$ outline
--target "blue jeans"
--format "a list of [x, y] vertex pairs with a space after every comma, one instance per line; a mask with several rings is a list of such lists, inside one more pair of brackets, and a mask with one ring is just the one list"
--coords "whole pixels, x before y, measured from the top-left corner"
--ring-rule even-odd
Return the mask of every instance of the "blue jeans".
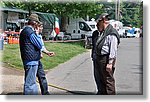
[[48, 90], [48, 86], [47, 81], [45, 75], [45, 74], [42, 63], [41, 62], [40, 60], [39, 63], [38, 68], [37, 75], [39, 82], [41, 90], [41, 94], [44, 95], [48, 95], [49, 94]]
[[24, 88], [24, 94], [27, 95], [34, 95], [38, 94], [38, 87], [36, 83], [36, 78], [38, 67], [38, 65], [26, 65], [24, 67], [25, 73], [25, 77], [24, 81], [25, 79]]

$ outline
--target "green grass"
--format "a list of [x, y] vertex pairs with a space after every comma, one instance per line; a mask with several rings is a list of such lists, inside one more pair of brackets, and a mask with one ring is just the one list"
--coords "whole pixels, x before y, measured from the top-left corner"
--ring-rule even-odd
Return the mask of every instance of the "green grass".
[[[82, 42], [77, 42], [61, 43], [54, 43], [46, 42], [45, 45], [48, 50], [51, 51], [55, 52], [56, 55], [53, 57], [48, 57], [47, 55], [43, 54], [44, 56], [41, 60], [43, 64], [45, 70], [47, 70], [55, 67], [60, 64], [65, 62], [75, 56], [86, 51], [86, 49], [84, 49]], [[4, 62], [6, 66], [7, 66], [7, 65], [12, 67], [13, 66], [15, 68], [23, 69], [23, 67], [20, 55], [19, 45], [17, 44], [8, 44], [4, 45], [4, 46], [2, 62]]]

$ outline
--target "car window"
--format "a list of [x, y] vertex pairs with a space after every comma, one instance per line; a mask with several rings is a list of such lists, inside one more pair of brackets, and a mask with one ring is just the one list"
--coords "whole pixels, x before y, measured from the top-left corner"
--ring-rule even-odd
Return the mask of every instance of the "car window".
[[90, 27], [84, 22], [79, 22], [79, 28], [82, 30], [87, 31], [91, 31]]

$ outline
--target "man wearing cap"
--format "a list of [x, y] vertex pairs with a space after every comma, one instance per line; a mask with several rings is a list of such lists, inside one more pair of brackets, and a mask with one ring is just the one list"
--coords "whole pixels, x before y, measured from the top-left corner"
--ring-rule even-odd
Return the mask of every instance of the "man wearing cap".
[[118, 32], [114, 29], [112, 25], [109, 24], [109, 14], [105, 13], [102, 13], [99, 17], [97, 21], [97, 29], [94, 33], [93, 31], [92, 39], [93, 45], [92, 52], [92, 56], [94, 68], [94, 76], [97, 87], [98, 93], [97, 91], [97, 95], [114, 95], [115, 93], [115, 80], [113, 76], [115, 67], [114, 68], [117, 53], [117, 49], [118, 45], [120, 42], [120, 40]]
[[31, 14], [29, 17], [28, 26], [27, 26], [21, 31], [20, 36], [20, 48], [21, 56], [24, 67], [25, 72], [24, 85], [24, 94], [27, 95], [33, 95], [38, 94], [38, 87], [36, 83], [36, 76], [41, 76], [37, 73], [38, 71], [39, 62], [41, 57], [40, 55], [41, 55], [42, 44], [41, 40], [37, 35], [35, 31], [35, 27], [36, 28], [38, 23], [40, 22], [38, 18], [38, 15], [36, 14]]

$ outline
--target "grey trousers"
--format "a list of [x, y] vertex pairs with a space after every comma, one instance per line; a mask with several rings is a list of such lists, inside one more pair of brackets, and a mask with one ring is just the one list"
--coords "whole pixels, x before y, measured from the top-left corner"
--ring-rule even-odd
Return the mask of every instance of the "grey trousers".
[[93, 60], [94, 70], [94, 76], [97, 87], [98, 93], [97, 91], [97, 95], [113, 95], [117, 94], [115, 92], [115, 80], [113, 76], [115, 68], [113, 67], [114, 68], [110, 71], [106, 71], [106, 66], [108, 62], [108, 55], [105, 55], [101, 56], [96, 56], [96, 58], [97, 59]]

